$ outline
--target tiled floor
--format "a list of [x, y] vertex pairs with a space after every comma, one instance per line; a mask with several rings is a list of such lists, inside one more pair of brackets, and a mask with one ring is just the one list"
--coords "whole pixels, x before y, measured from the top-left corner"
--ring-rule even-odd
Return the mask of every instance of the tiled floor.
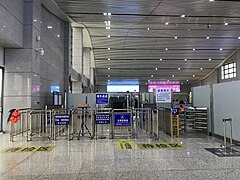
[[[172, 139], [162, 133], [160, 141], [165, 142], [176, 142], [180, 141], [187, 146], [185, 149], [160, 149], [140, 150], [135, 144], [135, 150], [117, 150], [116, 140], [103, 139], [95, 140], [90, 140], [86, 138], [78, 140], [66, 141], [68, 140], [48, 141], [34, 141], [26, 143], [19, 138], [14, 143], [10, 143], [8, 139], [8, 135], [0, 135], [0, 141], [1, 149], [14, 146], [39, 145], [56, 145], [55, 149], [50, 152], [20, 153], [0, 153], [0, 179], [6, 180], [17, 179], [25, 180], [30, 179], [55, 179], [59, 180], [84, 179], [144, 179], [179, 179], [183, 180], [188, 179], [228, 179], [235, 180], [240, 179], [240, 157], [218, 157], [203, 149], [205, 148], [219, 147], [221, 141], [213, 137], [187, 138]], [[145, 137], [131, 140], [137, 143], [141, 142], [145, 143], [155, 141]]]

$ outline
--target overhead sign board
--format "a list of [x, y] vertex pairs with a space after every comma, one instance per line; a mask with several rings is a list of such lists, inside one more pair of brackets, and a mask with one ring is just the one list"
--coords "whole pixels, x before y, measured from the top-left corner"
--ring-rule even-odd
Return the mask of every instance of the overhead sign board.
[[108, 104], [108, 94], [96, 94], [96, 104]]
[[131, 126], [131, 114], [129, 113], [125, 113], [121, 114], [114, 114], [114, 126]]
[[95, 117], [95, 123], [98, 124], [110, 124], [110, 114], [96, 114]]
[[171, 99], [172, 93], [171, 89], [156, 89], [156, 103], [171, 103]]

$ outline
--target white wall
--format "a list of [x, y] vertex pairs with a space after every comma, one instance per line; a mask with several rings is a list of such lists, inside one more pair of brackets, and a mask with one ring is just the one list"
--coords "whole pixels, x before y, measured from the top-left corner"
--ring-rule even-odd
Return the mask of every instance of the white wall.
[[239, 141], [240, 141], [240, 134], [239, 130], [240, 126], [240, 81], [233, 81], [235, 82], [230, 82], [217, 84], [213, 85], [213, 96], [214, 102], [213, 100], [214, 116], [214, 126], [215, 134], [223, 136], [223, 130], [222, 119], [225, 118], [232, 118], [233, 120], [233, 139]]
[[1, 46], [0, 49], [0, 66], [4, 66], [4, 50]]

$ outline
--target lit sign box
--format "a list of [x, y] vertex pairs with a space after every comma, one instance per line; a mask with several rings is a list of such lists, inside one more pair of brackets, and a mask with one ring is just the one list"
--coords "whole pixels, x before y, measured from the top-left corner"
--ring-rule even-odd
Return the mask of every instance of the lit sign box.
[[107, 92], [128, 92], [126, 91], [133, 92], [139, 92], [139, 85], [107, 85]]
[[60, 86], [51, 86], [51, 92], [56, 91], [56, 92], [60, 92]]
[[173, 92], [180, 92], [180, 85], [167, 85], [157, 84], [159, 85], [156, 84], [152, 85], [154, 84], [149, 84], [148, 87], [148, 92], [153, 92], [155, 88], [156, 89], [172, 89]]

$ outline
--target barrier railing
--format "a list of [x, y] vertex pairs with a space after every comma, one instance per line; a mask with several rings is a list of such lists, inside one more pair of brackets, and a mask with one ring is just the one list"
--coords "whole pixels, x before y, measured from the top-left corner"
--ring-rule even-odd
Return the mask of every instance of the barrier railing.
[[132, 117], [132, 110], [130, 109], [113, 109], [112, 112], [112, 138], [117, 137], [134, 137], [135, 135], [134, 129], [134, 125]]
[[67, 136], [67, 139], [70, 140], [70, 130], [69, 125], [70, 127], [71, 120], [70, 120], [72, 116], [71, 117], [72, 110], [52, 110], [53, 116], [53, 140], [57, 140], [57, 137]]
[[25, 108], [27, 109], [19, 109], [20, 115], [20, 120], [18, 121], [14, 124], [13, 124], [10, 122], [9, 121], [10, 125], [9, 126], [10, 142], [14, 142], [14, 137], [18, 136], [19, 135], [25, 136], [24, 135], [24, 133], [28, 131], [29, 129], [27, 123], [28, 122], [30, 117], [29, 116], [29, 112], [32, 110], [29, 108]]
[[82, 107], [84, 108], [79, 108], [72, 110], [72, 121], [70, 125], [71, 125], [71, 131], [72, 139], [76, 137], [77, 137], [78, 141], [82, 135], [83, 136], [88, 135], [91, 139], [92, 137], [93, 125], [92, 121], [93, 115], [93, 110], [88, 108]]
[[49, 141], [52, 137], [52, 111], [50, 110], [31, 110], [29, 113], [29, 119], [27, 122], [28, 131], [27, 132], [27, 141], [32, 141], [33, 136], [34, 137], [41, 138], [47, 138]]
[[[223, 136], [224, 140], [223, 145], [220, 146], [224, 148], [233, 146], [232, 130], [232, 119], [230, 118], [226, 118], [222, 120], [223, 124], [223, 132], [224, 138]], [[227, 124], [229, 127], [229, 141], [230, 141], [229, 143], [231, 144], [227, 145]]]
[[159, 115], [159, 110], [152, 110], [151, 112], [152, 118], [151, 129], [150, 133], [152, 136], [153, 137], [157, 139], [159, 138], [159, 118], [158, 113]]
[[135, 136], [137, 137], [140, 132], [144, 132], [148, 134], [150, 134], [150, 131], [148, 131], [152, 128], [150, 127], [151, 123], [151, 109], [147, 108], [134, 108], [132, 111], [133, 120], [134, 124], [134, 128]]
[[169, 135], [173, 134], [172, 133], [172, 125], [171, 110], [170, 108], [159, 108], [158, 119], [159, 117], [159, 130], [160, 130]]
[[97, 138], [101, 139], [105, 138], [108, 136], [110, 140], [112, 137], [112, 125], [111, 125], [113, 121], [112, 120], [112, 109], [110, 108], [95, 108], [97, 109], [93, 109], [93, 115], [92, 130], [93, 130], [92, 134], [92, 138], [99, 139]]
[[140, 133], [145, 133], [157, 139], [159, 138], [159, 131], [161, 130], [167, 134], [171, 134], [171, 109], [163, 108], [154, 110], [146, 108], [126, 109], [121, 109], [99, 108], [94, 109], [86, 108], [80, 108], [72, 110], [70, 109], [64, 110], [59, 109], [51, 110], [21, 110], [21, 120], [15, 124], [11, 124], [10, 129], [10, 141], [12, 141], [15, 136], [26, 133], [27, 141], [31, 141], [34, 138], [48, 138], [48, 140], [57, 140], [58, 137], [67, 137], [68, 141], [75, 138], [79, 139], [83, 136], [96, 139], [110, 137], [108, 138], [123, 137], [133, 137], [137, 138]]

